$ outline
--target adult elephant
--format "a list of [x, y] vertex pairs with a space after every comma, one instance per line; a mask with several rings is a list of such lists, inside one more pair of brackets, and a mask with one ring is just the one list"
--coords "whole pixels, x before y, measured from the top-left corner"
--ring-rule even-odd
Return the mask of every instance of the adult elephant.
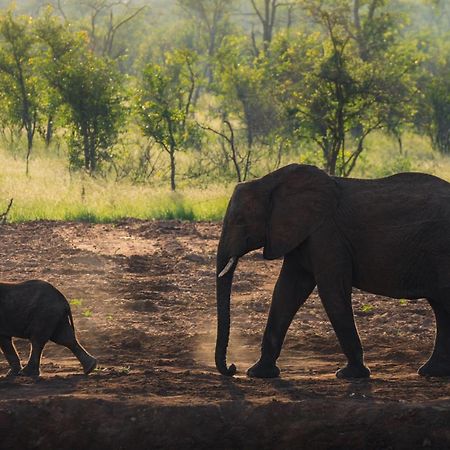
[[342, 378], [361, 378], [371, 376], [364, 362], [362, 345], [355, 325], [351, 301], [352, 287], [388, 297], [413, 299], [426, 298], [435, 312], [437, 330], [434, 349], [429, 359], [418, 371], [421, 376], [450, 376], [450, 184], [434, 176], [417, 173], [404, 173], [377, 180], [347, 179], [329, 176], [314, 166], [292, 164], [253, 181], [238, 184], [230, 200], [224, 220], [217, 256], [217, 295], [218, 327], [215, 357], [217, 369], [224, 375], [233, 375], [236, 371], [234, 364], [227, 368], [226, 357], [230, 324], [230, 298], [233, 275], [240, 257], [252, 250], [264, 247], [264, 259], [285, 258], [273, 294], [269, 315], [262, 342], [260, 360], [247, 371], [249, 376], [266, 378], [279, 376], [279, 370], [276, 364], [287, 330], [295, 314], [316, 286], [323, 305], [348, 362], [335, 374]]

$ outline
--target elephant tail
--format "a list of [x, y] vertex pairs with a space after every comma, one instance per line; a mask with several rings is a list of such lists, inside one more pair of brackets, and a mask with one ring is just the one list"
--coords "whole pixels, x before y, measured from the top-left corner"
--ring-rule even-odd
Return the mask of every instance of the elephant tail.
[[70, 306], [69, 305], [68, 312], [68, 317], [70, 325], [72, 327], [74, 334], [75, 332], [75, 328], [72, 314]]

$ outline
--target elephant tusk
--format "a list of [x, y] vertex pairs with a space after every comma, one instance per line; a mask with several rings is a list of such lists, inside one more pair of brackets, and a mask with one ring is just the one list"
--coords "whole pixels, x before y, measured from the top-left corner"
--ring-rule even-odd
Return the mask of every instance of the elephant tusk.
[[231, 257], [228, 262], [227, 264], [221, 272], [219, 273], [218, 278], [220, 278], [227, 274], [235, 262], [236, 261], [236, 257]]

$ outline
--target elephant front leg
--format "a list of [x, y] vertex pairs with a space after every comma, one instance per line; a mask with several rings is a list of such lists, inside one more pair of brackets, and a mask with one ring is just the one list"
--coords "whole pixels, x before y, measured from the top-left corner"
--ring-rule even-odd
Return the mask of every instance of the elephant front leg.
[[328, 276], [326, 280], [322, 283], [318, 283], [318, 290], [323, 305], [336, 334], [343, 352], [347, 358], [348, 362], [346, 366], [335, 373], [338, 378], [368, 378], [370, 375], [370, 371], [364, 364], [362, 345], [356, 328], [351, 301], [351, 282], [346, 282], [345, 278], [339, 278], [334, 281]]
[[47, 341], [39, 338], [31, 338], [31, 350], [30, 354], [29, 359], [26, 366], [20, 371], [20, 375], [34, 377], [39, 377], [40, 373], [40, 366], [41, 356], [46, 342]]
[[14, 376], [18, 375], [21, 369], [21, 365], [19, 357], [12, 341], [11, 337], [4, 336], [0, 336], [0, 347], [4, 355], [10, 366], [10, 369], [7, 376]]
[[262, 378], [270, 378], [277, 377], [280, 371], [276, 364], [276, 360], [278, 359], [285, 336], [294, 316], [300, 307], [310, 295], [315, 286], [315, 281], [313, 275], [300, 268], [298, 263], [293, 256], [286, 256], [277, 282], [274, 290], [269, 315], [262, 342], [260, 360], [247, 371], [248, 376]]

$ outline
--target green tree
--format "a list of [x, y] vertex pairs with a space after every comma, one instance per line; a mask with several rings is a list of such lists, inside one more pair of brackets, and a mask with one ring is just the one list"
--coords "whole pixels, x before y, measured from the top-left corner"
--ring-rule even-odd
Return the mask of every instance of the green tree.
[[204, 74], [210, 85], [213, 80], [213, 73], [211, 67], [213, 59], [224, 38], [230, 33], [231, 26], [230, 21], [230, 13], [233, 6], [234, 0], [177, 0], [182, 9], [187, 13], [192, 27], [195, 45], [195, 51], [205, 56], [204, 69]]
[[184, 149], [193, 144], [199, 130], [192, 116], [192, 102], [198, 76], [195, 65], [197, 56], [192, 52], [187, 50], [177, 50], [165, 53], [164, 64], [153, 63], [148, 65], [144, 71], [139, 93], [139, 113], [141, 126], [144, 134], [152, 138], [168, 153], [170, 160], [170, 178], [172, 191], [176, 190], [176, 153], [180, 150]]
[[70, 153], [70, 161], [73, 166], [78, 167], [83, 166], [90, 173], [97, 172], [100, 162], [110, 159], [110, 149], [116, 142], [124, 114], [122, 103], [122, 81], [114, 63], [106, 58], [97, 57], [88, 47], [84, 34], [71, 32], [55, 18], [48, 16], [39, 23], [38, 31], [40, 37], [46, 46], [46, 69], [44, 73], [49, 84], [59, 96], [61, 103], [64, 107], [64, 115], [65, 121], [71, 132], [68, 142]]
[[128, 50], [127, 45], [118, 38], [122, 31], [129, 33], [133, 31], [134, 21], [145, 10], [145, 6], [134, 7], [131, 0], [68, 0], [64, 2], [60, 0], [54, 0], [52, 5], [59, 14], [67, 21], [73, 20], [78, 17], [77, 25], [87, 32], [91, 49], [97, 54], [101, 56], [106, 56], [112, 59], [118, 58], [126, 54]]
[[423, 58], [417, 82], [420, 93], [417, 100], [417, 113], [415, 119], [416, 130], [430, 137], [434, 149], [445, 154], [450, 154], [450, 33], [450, 6], [448, 2], [434, 1], [435, 5], [432, 18], [436, 26], [420, 31], [420, 48], [423, 54]]
[[[255, 58], [248, 38], [240, 36], [229, 36], [224, 42], [217, 54], [215, 69], [215, 90], [219, 104], [221, 119], [226, 129], [217, 133], [223, 137], [229, 145], [230, 150], [229, 155], [235, 169], [238, 181], [246, 180], [250, 174], [252, 165], [256, 157], [255, 153], [258, 147], [270, 145], [273, 135], [277, 133], [279, 124], [279, 112], [273, 100], [271, 85], [272, 81], [266, 77], [266, 57], [264, 53]], [[240, 146], [239, 141], [244, 142]], [[239, 146], [243, 148], [239, 152]]]
[[[277, 0], [250, 0], [250, 2], [254, 12], [260, 23], [262, 28], [262, 41], [264, 53], [268, 50], [271, 42], [274, 35], [278, 12], [281, 7], [286, 7], [290, 8], [294, 6], [294, 2], [288, 2]], [[256, 55], [258, 55], [259, 51], [257, 46], [255, 37], [252, 31], [252, 39]]]
[[[411, 74], [416, 64], [416, 60], [407, 47], [390, 45], [387, 49], [364, 48], [364, 54], [361, 53], [361, 45], [349, 20], [351, 16], [348, 2], [335, 2], [329, 7], [320, 2], [313, 6], [309, 3], [311, 17], [320, 26], [317, 32], [309, 35], [300, 35], [293, 43], [282, 39], [276, 43], [272, 52], [274, 56], [273, 69], [276, 92], [292, 131], [299, 137], [315, 142], [322, 151], [325, 168], [330, 174], [349, 176], [365, 146], [366, 137], [375, 130], [385, 128], [398, 128], [401, 121], [411, 120], [412, 112], [406, 105], [414, 87]], [[383, 39], [384, 30], [378, 39]]]
[[27, 142], [26, 165], [26, 173], [29, 174], [29, 159], [32, 151], [34, 138], [39, 116], [39, 112], [41, 105], [40, 92], [42, 88], [42, 84], [36, 72], [35, 58], [37, 54], [35, 50], [32, 19], [23, 16], [14, 17], [13, 12], [9, 12], [0, 19], [0, 81], [3, 100], [3, 106], [6, 110], [6, 114], [9, 118], [10, 123], [18, 125], [26, 131]]
[[425, 131], [430, 138], [434, 148], [442, 153], [450, 154], [450, 54], [446, 54], [440, 61], [436, 61], [422, 77], [420, 81], [422, 88], [422, 101], [416, 118], [420, 129]]
[[395, 41], [395, 30], [399, 25], [396, 21], [395, 16], [386, 8], [387, 4], [387, 0], [351, 0], [351, 2], [344, 2], [343, 8], [347, 7], [352, 10], [349, 13], [351, 17], [347, 19], [349, 25], [347, 29], [351, 37], [356, 41], [359, 52], [359, 56], [365, 61], [370, 60], [383, 55]]

